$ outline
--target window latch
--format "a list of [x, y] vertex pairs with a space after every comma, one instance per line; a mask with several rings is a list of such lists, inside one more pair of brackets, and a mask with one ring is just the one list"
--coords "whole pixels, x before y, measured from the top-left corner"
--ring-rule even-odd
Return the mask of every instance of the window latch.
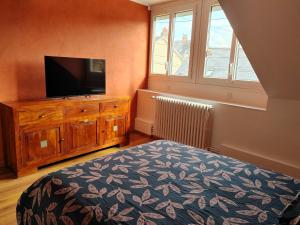
[[166, 73], [168, 73], [168, 67], [169, 63], [167, 62], [166, 61], [165, 66]]
[[234, 69], [234, 64], [232, 63], [230, 63], [229, 72], [230, 78], [233, 79]]

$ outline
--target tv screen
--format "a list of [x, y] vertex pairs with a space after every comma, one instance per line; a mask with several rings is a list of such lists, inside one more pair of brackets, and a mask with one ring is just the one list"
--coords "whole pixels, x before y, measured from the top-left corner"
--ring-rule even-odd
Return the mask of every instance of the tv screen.
[[105, 68], [105, 60], [101, 59], [75, 58], [63, 57], [45, 56], [45, 64], [46, 86], [46, 93], [47, 97], [64, 97], [69, 96], [88, 95], [105, 94], [105, 75], [106, 77]]

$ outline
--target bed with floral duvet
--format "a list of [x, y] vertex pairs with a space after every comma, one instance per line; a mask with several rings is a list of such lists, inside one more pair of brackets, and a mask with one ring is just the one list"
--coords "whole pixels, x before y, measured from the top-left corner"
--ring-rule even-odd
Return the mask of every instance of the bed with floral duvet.
[[18, 224], [46, 225], [59, 224], [71, 225], [106, 224], [132, 224], [143, 225], [166, 224], [219, 224], [228, 225], [251, 224], [289, 224], [289, 221], [282, 221], [282, 217], [285, 212], [299, 196], [300, 188], [300, 181], [288, 176], [259, 168], [251, 164], [245, 163], [228, 157], [169, 141], [155, 141], [150, 143], [129, 148], [125, 150], [52, 173], [39, 179], [24, 192], [17, 203], [17, 218]]

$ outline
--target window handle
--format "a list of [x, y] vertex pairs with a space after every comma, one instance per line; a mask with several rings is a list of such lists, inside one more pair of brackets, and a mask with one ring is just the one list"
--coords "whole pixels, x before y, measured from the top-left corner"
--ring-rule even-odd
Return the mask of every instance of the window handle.
[[167, 62], [166, 61], [165, 66], [166, 73], [168, 73], [168, 67], [169, 63]]
[[212, 49], [208, 48], [206, 51], [206, 57], [211, 56], [212, 56]]
[[235, 64], [231, 63], [230, 62], [229, 73], [231, 77], [231, 79], [233, 79], [234, 69], [234, 65]]

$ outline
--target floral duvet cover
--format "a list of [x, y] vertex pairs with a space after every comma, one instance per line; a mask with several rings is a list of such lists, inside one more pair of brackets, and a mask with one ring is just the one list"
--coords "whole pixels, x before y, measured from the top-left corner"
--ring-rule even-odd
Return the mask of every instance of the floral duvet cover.
[[18, 224], [27, 225], [27, 224], [38, 225], [64, 224], [68, 225], [109, 224], [151, 225], [158, 224], [220, 224], [227, 225], [250, 224], [279, 224], [279, 219], [285, 209], [296, 197], [300, 190], [300, 181], [291, 177], [259, 168], [251, 164], [245, 163], [234, 159], [170, 141], [155, 141], [150, 143], [130, 148], [126, 150], [54, 172], [40, 179], [33, 184], [22, 194], [17, 205], [17, 216]]

